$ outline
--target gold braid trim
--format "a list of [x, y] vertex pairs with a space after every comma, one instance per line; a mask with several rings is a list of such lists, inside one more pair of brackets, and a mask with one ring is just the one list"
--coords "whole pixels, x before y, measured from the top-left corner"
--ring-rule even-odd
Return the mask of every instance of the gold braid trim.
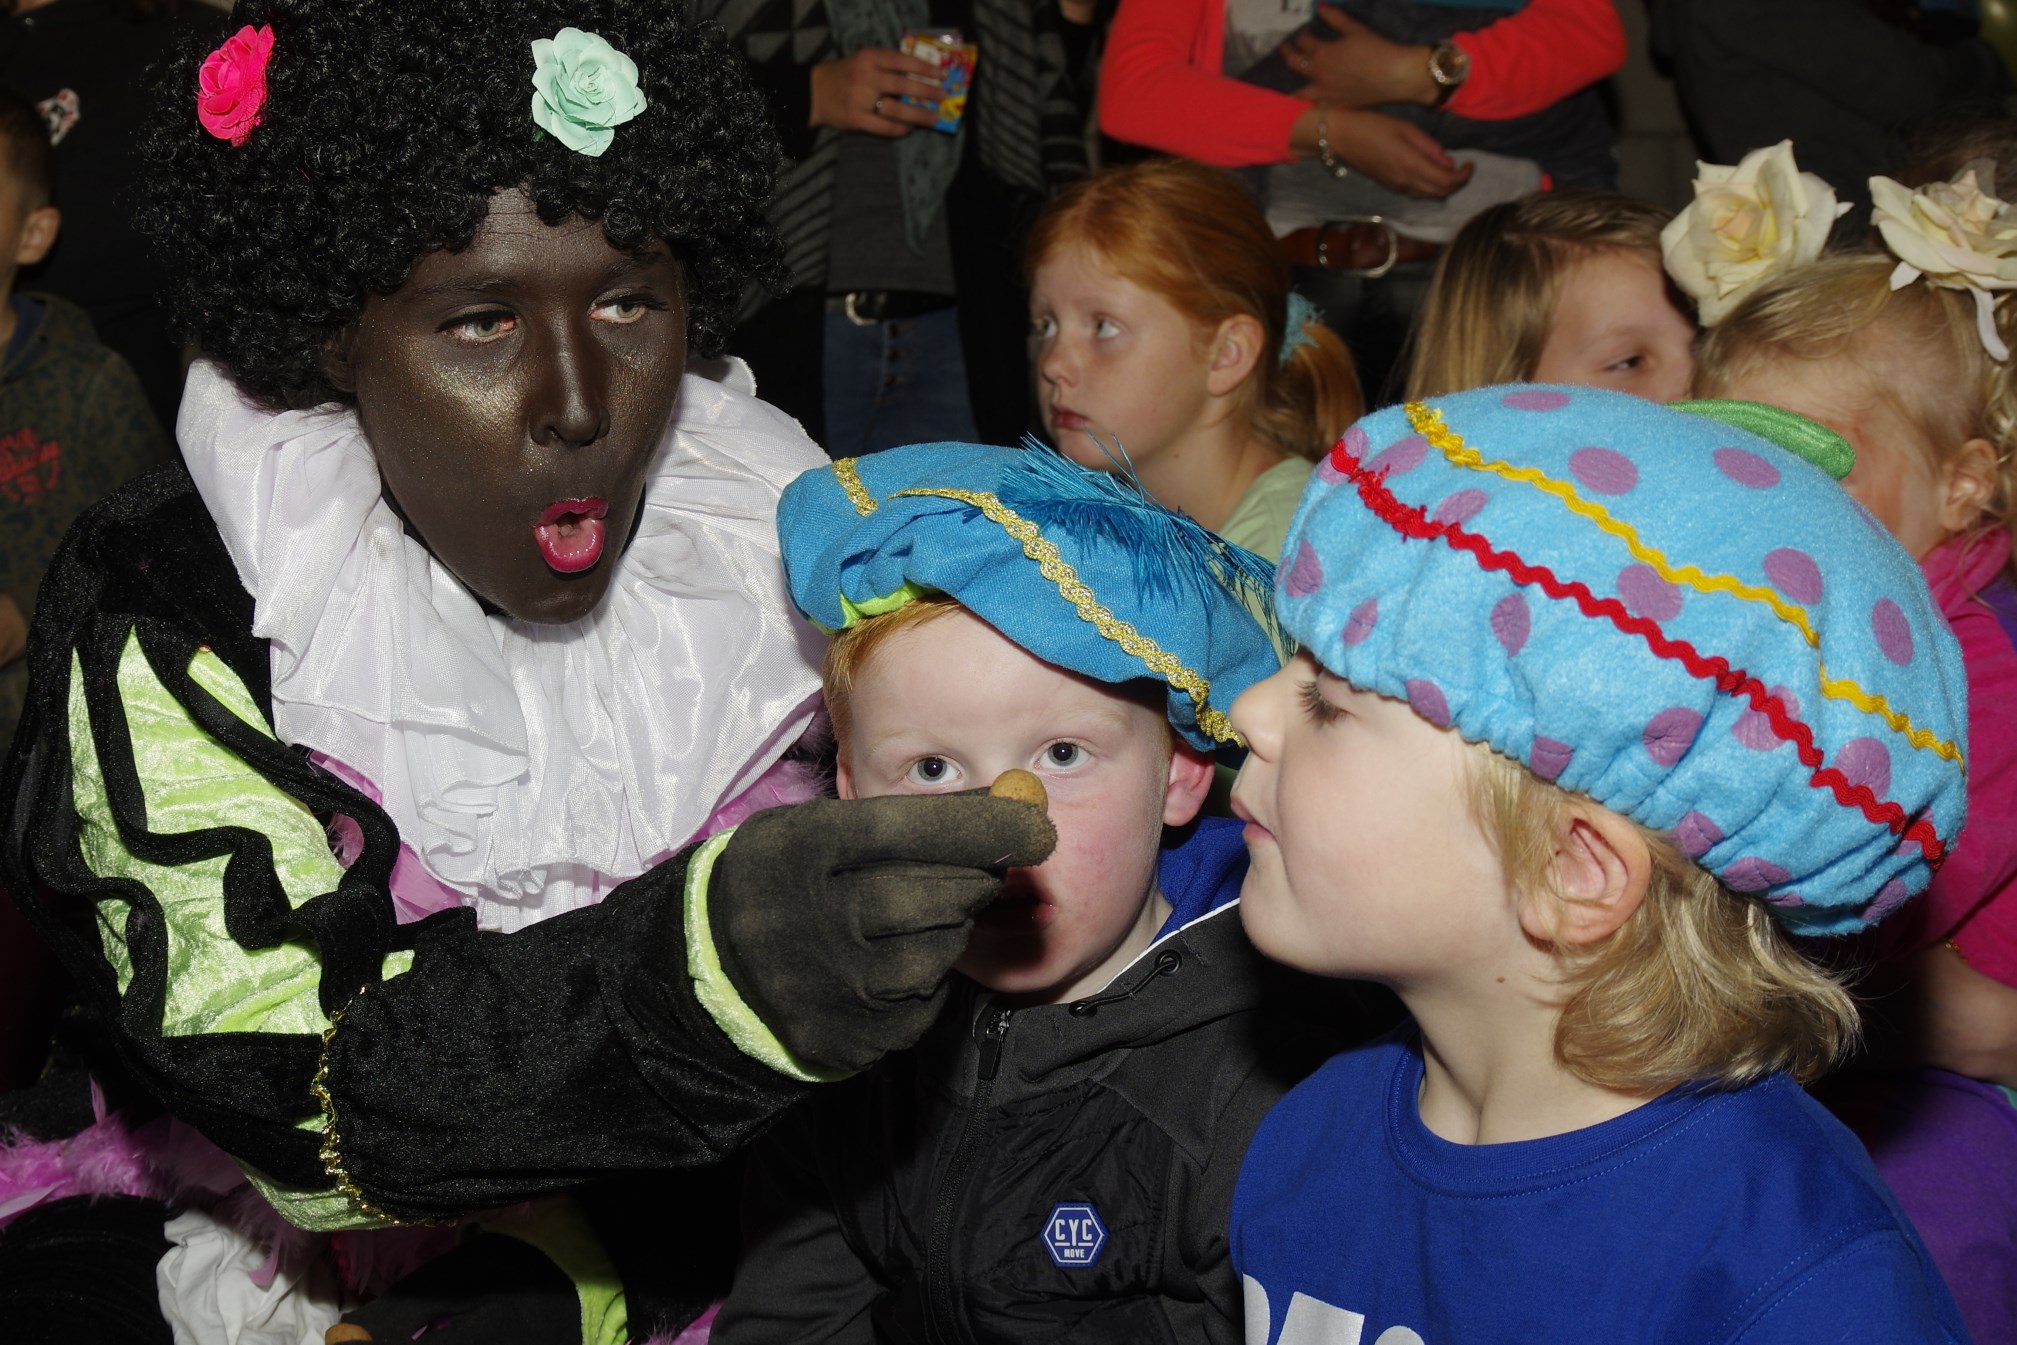
[[446, 1221], [423, 1219], [402, 1219], [383, 1210], [367, 1198], [345, 1169], [340, 1150], [337, 1109], [329, 1086], [330, 1049], [334, 1036], [348, 1009], [347, 1003], [331, 1019], [323, 1034], [317, 1070], [309, 1089], [322, 1109], [326, 1122], [321, 1132], [322, 1140], [318, 1155], [324, 1170], [338, 1190], [362, 1213], [393, 1227], [414, 1227], [440, 1224]]
[[833, 462], [834, 475], [860, 516], [866, 517], [876, 511], [877, 504], [867, 491], [859, 476], [855, 458], [845, 458]]
[[1003, 505], [993, 493], [955, 489], [913, 488], [895, 492], [895, 497], [916, 496], [947, 498], [965, 503], [979, 511], [1020, 543], [1026, 556], [1036, 562], [1043, 577], [1056, 585], [1062, 597], [1074, 606], [1079, 616], [1173, 687], [1186, 693], [1194, 703], [1198, 728], [1215, 742], [1244, 746], [1225, 713], [1209, 705], [1210, 682], [1098, 602], [1092, 590], [1080, 580], [1072, 566], [1064, 561], [1056, 544], [1043, 537], [1037, 526]]

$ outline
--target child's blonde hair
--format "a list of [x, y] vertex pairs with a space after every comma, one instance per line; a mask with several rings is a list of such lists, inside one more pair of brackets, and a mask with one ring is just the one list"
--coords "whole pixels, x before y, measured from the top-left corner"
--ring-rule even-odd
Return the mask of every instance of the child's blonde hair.
[[[1637, 909], [1608, 937], [1592, 947], [1564, 953], [1566, 995], [1555, 1032], [1555, 1057], [1575, 1076], [1600, 1087], [1649, 1094], [1692, 1080], [1736, 1088], [1780, 1069], [1805, 1082], [1826, 1072], [1850, 1051], [1857, 1039], [1858, 1011], [1837, 976], [1805, 958], [1758, 899], [1734, 893], [1687, 858], [1673, 838], [1639, 826], [1653, 858], [1649, 888]], [[1472, 810], [1499, 855], [1511, 889], [1522, 901], [1567, 902], [1551, 880], [1553, 845], [1572, 802], [1571, 794], [1485, 746], [1473, 744]]]
[[[971, 612], [966, 606], [947, 594], [929, 591], [889, 611], [864, 618], [836, 632], [829, 640], [822, 663], [822, 691], [837, 750], [845, 758], [852, 740], [851, 707], [855, 688], [874, 655], [899, 633], [919, 628], [953, 613]], [[1161, 683], [1145, 678], [1113, 686], [1116, 693], [1151, 706], [1162, 720], [1168, 745], [1174, 750], [1178, 739], [1164, 712], [1164, 688]]]
[[1466, 223], [1441, 257], [1424, 300], [1415, 332], [1405, 399], [1411, 401], [1532, 378], [1553, 321], [1562, 276], [1571, 263], [1605, 250], [1640, 251], [1661, 262], [1660, 232], [1672, 215], [1666, 209], [1612, 192], [1565, 190], [1534, 194], [1487, 208]]
[[1066, 187], [1035, 223], [1026, 252], [1028, 276], [1061, 249], [1075, 245], [1090, 249], [1108, 270], [1162, 298], [1205, 332], [1240, 314], [1255, 318], [1266, 333], [1253, 371], [1240, 390], [1241, 408], [1256, 434], [1292, 457], [1313, 458], [1326, 450], [1365, 409], [1352, 356], [1340, 338], [1319, 321], [1310, 321], [1286, 359], [1282, 358], [1290, 283], [1289, 269], [1259, 207], [1239, 181], [1221, 171], [1184, 159], [1158, 158], [1105, 171]]
[[946, 615], [967, 610], [962, 603], [943, 593], [930, 593], [911, 600], [892, 610], [863, 619], [836, 632], [827, 645], [822, 664], [822, 692], [838, 750], [844, 757], [852, 740], [851, 705], [854, 688], [873, 655], [896, 634], [921, 627]]
[[[1873, 392], [1919, 430], [1939, 469], [1972, 438], [1991, 443], [1998, 459], [1995, 484], [1971, 535], [2008, 520], [2017, 498], [2017, 381], [2010, 361], [1997, 361], [1986, 353], [1977, 330], [1975, 302], [1967, 293], [1916, 282], [1894, 290], [1889, 281], [1897, 260], [1885, 252], [1854, 252], [1825, 257], [1768, 281], [1747, 297], [1707, 334], [1699, 349], [1695, 382], [1698, 395], [1713, 396], [1762, 369], [1788, 360], [1826, 363], [1831, 369], [1858, 369]], [[2006, 342], [2017, 341], [2017, 322], [2008, 303], [1998, 305], [1997, 324]]]

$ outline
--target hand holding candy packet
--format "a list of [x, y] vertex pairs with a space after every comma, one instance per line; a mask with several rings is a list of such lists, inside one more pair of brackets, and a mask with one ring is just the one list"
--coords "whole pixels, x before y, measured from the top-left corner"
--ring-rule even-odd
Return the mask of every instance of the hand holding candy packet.
[[[903, 53], [937, 66], [942, 72], [940, 96], [937, 103], [938, 119], [931, 129], [950, 134], [956, 132], [961, 122], [978, 54], [978, 44], [966, 40], [958, 27], [907, 31], [899, 42]], [[928, 100], [905, 98], [905, 103], [922, 104]]]

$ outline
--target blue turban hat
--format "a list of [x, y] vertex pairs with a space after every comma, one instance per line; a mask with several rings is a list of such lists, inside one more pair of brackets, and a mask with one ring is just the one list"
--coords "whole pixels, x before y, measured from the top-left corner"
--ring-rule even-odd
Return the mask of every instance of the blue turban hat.
[[807, 472], [785, 489], [777, 521], [793, 601], [813, 624], [830, 633], [934, 591], [949, 595], [1018, 646], [1046, 661], [1104, 683], [1153, 678], [1166, 684], [1168, 720], [1185, 739], [1203, 751], [1238, 742], [1225, 712], [1239, 692], [1280, 668], [1282, 657], [1269, 607], [1272, 566], [1147, 498], [1133, 483], [1073, 464], [1047, 448], [934, 443], [892, 449]]

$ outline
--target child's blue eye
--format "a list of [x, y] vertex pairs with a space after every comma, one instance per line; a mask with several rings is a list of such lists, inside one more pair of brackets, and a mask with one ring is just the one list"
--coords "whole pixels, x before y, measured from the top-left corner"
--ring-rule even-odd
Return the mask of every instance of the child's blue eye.
[[943, 757], [927, 756], [914, 761], [906, 774], [910, 783], [929, 786], [942, 784], [954, 777], [954, 768]]
[[1045, 756], [1048, 764], [1055, 767], [1068, 768], [1079, 763], [1083, 755], [1082, 749], [1076, 744], [1065, 742], [1056, 742], [1046, 747]]

